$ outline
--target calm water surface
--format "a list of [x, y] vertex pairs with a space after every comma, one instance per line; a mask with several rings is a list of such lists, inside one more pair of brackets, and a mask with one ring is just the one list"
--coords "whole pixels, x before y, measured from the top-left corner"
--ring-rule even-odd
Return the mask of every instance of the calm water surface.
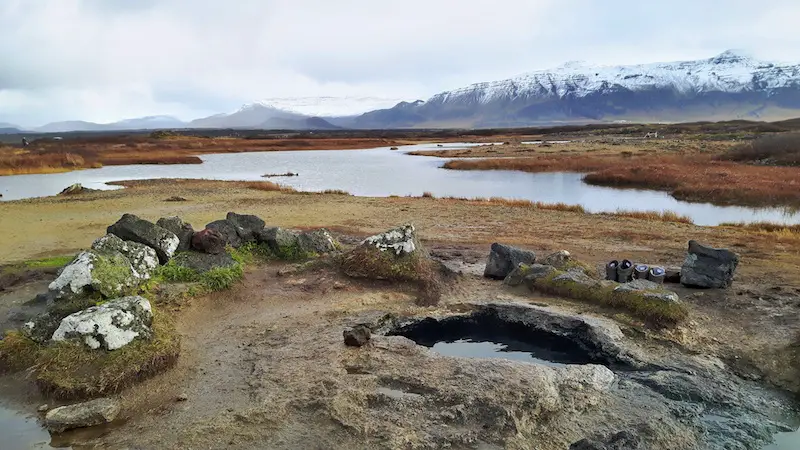
[[27, 416], [6, 407], [0, 403], [0, 448], [9, 450], [38, 449], [46, 449], [51, 448], [50, 443], [51, 439], [49, 433], [38, 424], [36, 418], [32, 416]]
[[146, 165], [114, 166], [57, 174], [5, 176], [0, 178], [0, 192], [3, 201], [54, 195], [67, 186], [77, 182], [94, 189], [114, 189], [104, 183], [111, 181], [162, 178], [198, 178], [224, 180], [266, 180], [262, 174], [293, 172], [298, 173], [299, 177], [273, 178], [269, 180], [307, 191], [319, 191], [327, 189], [341, 189], [359, 196], [419, 195], [427, 191], [437, 196], [480, 197], [501, 197], [555, 203], [579, 204], [591, 212], [613, 212], [619, 209], [670, 211], [689, 216], [699, 225], [715, 225], [725, 222], [770, 221], [784, 223], [800, 223], [800, 215], [775, 208], [758, 210], [740, 207], [720, 207], [707, 204], [680, 202], [663, 192], [640, 190], [625, 190], [592, 186], [583, 183], [581, 173], [549, 173], [533, 174], [510, 171], [454, 171], [439, 168], [446, 160], [440, 158], [405, 155], [406, 151], [463, 148], [478, 144], [449, 143], [440, 147], [434, 144], [406, 146], [399, 151], [392, 151], [387, 148], [357, 151], [351, 150], [266, 152], [202, 155], [203, 164], [189, 165]]

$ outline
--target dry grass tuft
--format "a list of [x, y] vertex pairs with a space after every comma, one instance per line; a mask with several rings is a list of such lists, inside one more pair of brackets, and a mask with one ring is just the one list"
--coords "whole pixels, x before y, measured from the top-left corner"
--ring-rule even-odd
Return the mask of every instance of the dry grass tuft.
[[619, 210], [610, 215], [616, 216], [632, 218], [653, 221], [658, 221], [672, 223], [694, 224], [690, 216], [680, 215], [672, 211], [665, 211], [661, 212], [655, 211], [633, 211]]
[[741, 228], [750, 231], [770, 233], [793, 234], [800, 234], [800, 225], [790, 225], [768, 222], [746, 223], [738, 222], [740, 223], [723, 223], [719, 226], [726, 227], [732, 227]]
[[247, 188], [256, 190], [273, 192], [277, 192], [292, 193], [297, 192], [294, 188], [267, 181], [248, 181], [246, 182], [242, 182], [242, 185]]
[[35, 365], [39, 352], [39, 345], [17, 331], [9, 331], [0, 342], [0, 373], [11, 372], [16, 372], [27, 369]]

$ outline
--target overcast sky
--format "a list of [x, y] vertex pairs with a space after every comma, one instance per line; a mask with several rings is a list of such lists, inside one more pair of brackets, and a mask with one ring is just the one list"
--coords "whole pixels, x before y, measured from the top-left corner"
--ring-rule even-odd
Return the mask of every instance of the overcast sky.
[[800, 0], [787, 0], [419, 0], [0, 0], [0, 121], [30, 126], [58, 120], [77, 119], [102, 122], [164, 113], [186, 119], [235, 110], [243, 103], [272, 97], [355, 96], [424, 99], [440, 91], [480, 81], [507, 78], [523, 72], [554, 67], [567, 61], [582, 60], [595, 64], [624, 64], [706, 58], [733, 47], [764, 59], [800, 61]]

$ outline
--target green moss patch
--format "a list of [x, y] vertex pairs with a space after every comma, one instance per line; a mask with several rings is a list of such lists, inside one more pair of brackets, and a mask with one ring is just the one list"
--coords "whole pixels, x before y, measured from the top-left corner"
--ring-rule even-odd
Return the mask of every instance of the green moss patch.
[[26, 261], [21, 264], [27, 268], [32, 269], [60, 268], [65, 266], [73, 260], [75, 256], [73, 255], [69, 255], [67, 256], [59, 256], [37, 259]]
[[620, 309], [633, 316], [657, 326], [669, 326], [674, 325], [688, 318], [688, 309], [683, 303], [656, 300], [646, 297], [647, 291], [618, 292], [613, 289], [618, 285], [612, 282], [600, 282], [587, 278], [585, 282], [578, 282], [568, 279], [558, 279], [567, 272], [561, 271], [556, 271], [545, 277], [528, 281], [528, 285], [533, 289], [549, 294]]
[[165, 314], [154, 311], [153, 323], [154, 339], [150, 341], [135, 341], [121, 349], [110, 352], [89, 349], [81, 344], [72, 342], [59, 342], [40, 349], [36, 362], [37, 366], [36, 379], [37, 385], [44, 394], [60, 399], [88, 398], [112, 394], [120, 391], [135, 383], [148, 378], [172, 366], [178, 358], [180, 351], [180, 338], [175, 329], [173, 320]]

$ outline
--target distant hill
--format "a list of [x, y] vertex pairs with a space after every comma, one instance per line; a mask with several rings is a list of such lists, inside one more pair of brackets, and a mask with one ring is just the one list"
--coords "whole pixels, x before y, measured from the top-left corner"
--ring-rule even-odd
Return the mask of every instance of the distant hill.
[[341, 129], [343, 128], [332, 124], [324, 119], [318, 117], [302, 118], [282, 118], [274, 117], [257, 127], [263, 129], [292, 130], [332, 130]]
[[0, 134], [19, 134], [24, 132], [18, 128], [14, 127], [9, 127], [1, 126], [4, 124], [0, 124]]

